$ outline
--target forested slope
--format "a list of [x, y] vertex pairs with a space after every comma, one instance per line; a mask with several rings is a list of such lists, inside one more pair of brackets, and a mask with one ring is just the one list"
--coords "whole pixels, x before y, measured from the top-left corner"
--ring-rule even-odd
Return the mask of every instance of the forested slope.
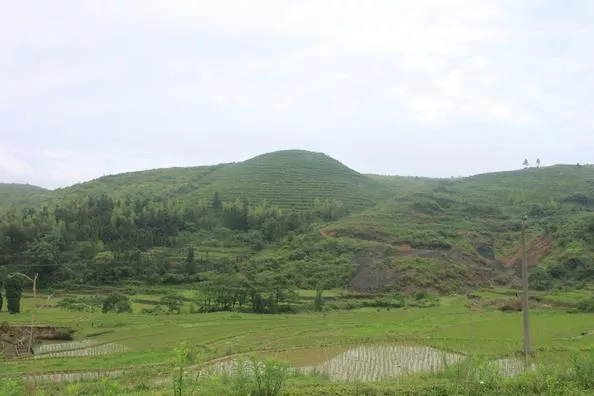
[[432, 179], [360, 174], [324, 154], [292, 150], [263, 155], [244, 162], [187, 168], [174, 168], [114, 175], [43, 194], [37, 204], [19, 201], [2, 215], [0, 223], [0, 268], [6, 272], [16, 270], [40, 274], [40, 284], [68, 286], [95, 284], [198, 282], [203, 285], [236, 283], [237, 290], [289, 300], [293, 288], [344, 287], [368, 291], [427, 289], [442, 291], [463, 290], [487, 284], [512, 284], [516, 281], [521, 216], [527, 213], [531, 263], [540, 265], [533, 271], [544, 287], [559, 282], [572, 283], [594, 279], [594, 171], [593, 167], [561, 166], [482, 175], [458, 179]]

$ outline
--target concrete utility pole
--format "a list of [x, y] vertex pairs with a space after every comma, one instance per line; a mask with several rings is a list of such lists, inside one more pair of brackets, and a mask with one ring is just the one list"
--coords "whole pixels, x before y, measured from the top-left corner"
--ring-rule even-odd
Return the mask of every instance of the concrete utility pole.
[[525, 233], [527, 216], [523, 216], [521, 226], [521, 232], [523, 256], [522, 269], [522, 277], [523, 295], [522, 302], [523, 316], [524, 338], [524, 354], [527, 358], [531, 353], [530, 348], [530, 327], [529, 323], [528, 300], [528, 263], [526, 245], [526, 238]]

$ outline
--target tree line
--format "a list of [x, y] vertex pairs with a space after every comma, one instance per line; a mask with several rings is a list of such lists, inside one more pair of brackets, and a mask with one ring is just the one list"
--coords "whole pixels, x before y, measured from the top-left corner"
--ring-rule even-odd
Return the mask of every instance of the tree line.
[[[180, 247], [177, 239], [190, 235], [223, 233], [223, 241], [241, 245], [249, 252], [255, 252], [309, 231], [314, 222], [336, 220], [349, 212], [339, 201], [314, 201], [308, 210], [285, 209], [265, 204], [252, 204], [246, 199], [226, 201], [216, 192], [211, 201], [190, 203], [174, 200], [131, 197], [116, 199], [107, 195], [91, 196], [80, 199], [62, 201], [51, 207], [45, 206], [12, 210], [0, 216], [0, 267], [6, 275], [16, 271], [32, 274], [38, 273], [40, 287], [70, 284], [115, 284], [129, 280], [148, 282], [177, 283], [192, 281], [202, 282], [205, 293], [210, 296], [204, 303], [204, 311], [214, 310], [248, 301], [258, 311], [274, 311], [280, 302], [284, 301], [289, 293], [278, 288], [265, 288], [262, 284], [282, 284], [282, 279], [262, 280], [275, 269], [268, 269], [244, 255], [233, 257], [205, 257], [199, 246], [182, 246], [185, 256], [181, 263], [174, 263], [161, 251], [171, 252]], [[245, 279], [243, 285], [233, 297], [215, 295], [227, 277], [232, 280]], [[17, 294], [11, 277], [4, 276], [3, 285], [9, 305]]]

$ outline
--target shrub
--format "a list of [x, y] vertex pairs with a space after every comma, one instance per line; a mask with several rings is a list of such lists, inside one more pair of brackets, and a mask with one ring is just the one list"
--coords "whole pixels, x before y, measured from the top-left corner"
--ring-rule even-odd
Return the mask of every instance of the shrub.
[[115, 292], [110, 294], [103, 300], [102, 309], [103, 313], [113, 312], [118, 313], [131, 313], [132, 309], [130, 299], [125, 295], [121, 293]]
[[594, 313], [594, 296], [588, 299], [582, 300], [577, 304], [577, 309], [582, 312], [590, 313]]
[[66, 297], [57, 303], [56, 306], [69, 311], [88, 312], [96, 312], [100, 308], [102, 304], [102, 299], [98, 296], [74, 296], [72, 297]]
[[428, 293], [425, 291], [416, 291], [413, 293], [413, 297], [414, 299], [419, 301], [420, 300], [426, 299], [428, 297]]
[[158, 305], [152, 308], [143, 308], [140, 312], [144, 314], [157, 315], [164, 315], [170, 313], [169, 309], [166, 307], [162, 305]]
[[165, 306], [169, 312], [173, 313], [174, 312], [179, 314], [183, 305], [184, 301], [184, 297], [179, 295], [173, 294], [174, 293], [161, 297], [159, 305]]

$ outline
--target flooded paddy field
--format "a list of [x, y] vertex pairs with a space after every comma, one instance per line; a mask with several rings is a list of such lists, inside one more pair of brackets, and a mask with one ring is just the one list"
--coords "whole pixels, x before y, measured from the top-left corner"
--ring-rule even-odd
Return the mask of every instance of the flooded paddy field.
[[[124, 315], [94, 313], [84, 314], [49, 310], [38, 313], [40, 322], [77, 327], [76, 341], [59, 342], [49, 341], [35, 347], [34, 356], [29, 359], [0, 362], [0, 377], [19, 381], [28, 380], [47, 383], [89, 381], [107, 378], [127, 384], [135, 381], [157, 387], [169, 382], [177, 349], [183, 342], [195, 352], [195, 358], [186, 368], [188, 377], [231, 374], [241, 366], [248, 369], [252, 357], [258, 360], [269, 358], [287, 362], [290, 373], [327, 380], [334, 384], [361, 382], [377, 384], [394, 379], [395, 383], [407, 383], [425, 375], [444, 373], [473, 363], [478, 358], [483, 359], [505, 376], [512, 377], [525, 373], [524, 361], [516, 356], [522, 345], [521, 318], [519, 314], [492, 311], [470, 312], [462, 301], [452, 299], [447, 305], [431, 308], [387, 311], [369, 310], [337, 311], [326, 314], [260, 315], [229, 313], [164, 315], [157, 317], [133, 313]], [[532, 318], [535, 330], [532, 340], [538, 366], [558, 363], [570, 368], [572, 352], [590, 350], [593, 344], [591, 315], [573, 314], [557, 311], [538, 311]], [[29, 319], [24, 316], [15, 319], [27, 324]], [[141, 373], [150, 370], [150, 375]]]
[[51, 342], [40, 344], [33, 348], [35, 359], [52, 358], [82, 357], [95, 356], [99, 356], [123, 352], [127, 349], [125, 346], [121, 344], [108, 342], [104, 343], [88, 340], [81, 340], [83, 341], [61, 342]]
[[[260, 358], [267, 356], [286, 361], [291, 366], [290, 370], [305, 374], [321, 374], [333, 380], [366, 382], [384, 380], [419, 373], [436, 373], [468, 359], [465, 355], [448, 352], [430, 347], [422, 346], [392, 345], [359, 345], [359, 346], [327, 348], [305, 348], [265, 354], [256, 354]], [[244, 358], [224, 360], [206, 368], [205, 373], [217, 375], [232, 375], [239, 370], [253, 371], [254, 360]], [[502, 376], [516, 376], [525, 372], [525, 365], [522, 359], [491, 359], [490, 364], [497, 369]]]

